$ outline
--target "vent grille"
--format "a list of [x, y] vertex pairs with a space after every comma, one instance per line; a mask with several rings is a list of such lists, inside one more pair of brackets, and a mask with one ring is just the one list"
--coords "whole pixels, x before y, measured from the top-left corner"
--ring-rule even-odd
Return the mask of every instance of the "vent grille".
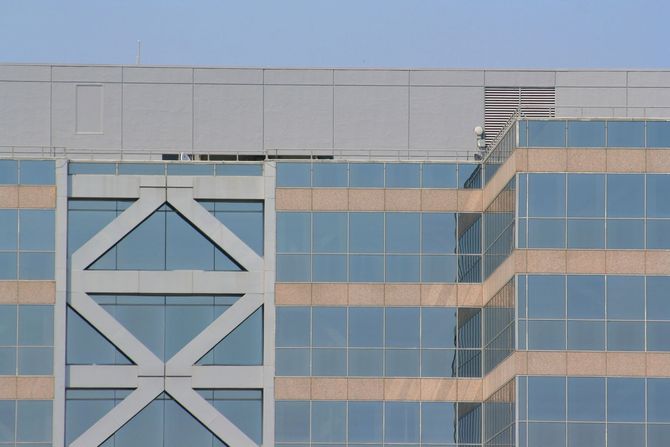
[[486, 142], [488, 146], [503, 129], [514, 113], [518, 110], [528, 118], [549, 118], [555, 116], [555, 89], [551, 87], [485, 87], [485, 120]]

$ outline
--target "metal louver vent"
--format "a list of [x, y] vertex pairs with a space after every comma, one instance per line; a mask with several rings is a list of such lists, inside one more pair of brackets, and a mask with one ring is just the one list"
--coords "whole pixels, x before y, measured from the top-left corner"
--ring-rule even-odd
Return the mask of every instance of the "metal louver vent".
[[555, 117], [555, 89], [551, 87], [485, 87], [485, 120], [486, 142], [488, 146], [503, 128], [513, 114], [518, 110], [527, 117]]

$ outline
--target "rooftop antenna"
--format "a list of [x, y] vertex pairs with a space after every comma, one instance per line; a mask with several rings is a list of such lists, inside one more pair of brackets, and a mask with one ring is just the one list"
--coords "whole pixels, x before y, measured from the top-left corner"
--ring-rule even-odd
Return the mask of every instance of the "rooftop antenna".
[[136, 65], [140, 65], [141, 63], [141, 40], [137, 40], [137, 44], [136, 61]]

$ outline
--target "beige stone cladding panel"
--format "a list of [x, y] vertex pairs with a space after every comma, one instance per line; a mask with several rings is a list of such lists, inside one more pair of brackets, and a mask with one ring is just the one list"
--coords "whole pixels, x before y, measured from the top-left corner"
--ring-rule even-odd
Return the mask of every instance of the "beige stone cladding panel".
[[478, 307], [483, 305], [483, 288], [481, 284], [458, 284], [458, 300], [457, 305], [461, 307]]
[[292, 189], [278, 188], [276, 191], [276, 201], [275, 205], [277, 211], [310, 211], [312, 208], [312, 193], [311, 189]]
[[[452, 307], [457, 305], [458, 299], [458, 286], [454, 284], [422, 284], [421, 287], [420, 297], [422, 306], [441, 306]], [[481, 290], [479, 295], [481, 296]]]
[[347, 378], [317, 378], [313, 377], [311, 380], [311, 399], [318, 400], [345, 400], [347, 396]]
[[56, 287], [54, 281], [18, 281], [18, 302], [21, 304], [55, 304]]
[[0, 208], [18, 208], [19, 202], [18, 190], [18, 186], [0, 186]]
[[311, 395], [311, 386], [309, 377], [301, 377], [297, 378], [289, 377], [275, 377], [275, 398], [278, 400], [297, 400], [310, 399]]
[[386, 378], [384, 381], [384, 398], [387, 400], [421, 400], [421, 379], [417, 378]]
[[567, 354], [564, 352], [534, 352], [532, 351], [527, 353], [527, 373], [530, 375], [565, 375], [567, 371]]
[[567, 172], [605, 172], [607, 168], [607, 164], [606, 149], [595, 149], [567, 149]]
[[458, 211], [458, 197], [459, 191], [457, 190], [441, 189], [421, 189], [421, 207], [423, 211], [432, 211], [441, 212]]
[[483, 398], [483, 394], [482, 379], [458, 379], [457, 385], [458, 401], [481, 401]]
[[349, 400], [384, 400], [384, 379], [380, 378], [349, 378], [347, 385], [347, 396]]
[[384, 306], [384, 284], [352, 284], [354, 283], [348, 285], [348, 304], [351, 306]]
[[312, 284], [312, 305], [317, 306], [346, 306], [348, 303], [348, 289], [347, 284], [322, 284]]
[[383, 211], [385, 207], [385, 194], [383, 189], [348, 189], [348, 206], [350, 211]]
[[390, 211], [421, 211], [421, 191], [418, 189], [385, 189], [385, 210]]
[[646, 151], [641, 149], [636, 150], [616, 149], [607, 149], [607, 171], [616, 173], [617, 172], [627, 173], [628, 172], [644, 172], [646, 168]]
[[564, 149], [529, 149], [528, 154], [527, 170], [530, 172], [565, 172], [567, 169], [567, 151]]
[[28, 400], [33, 399], [54, 399], [54, 379], [51, 377], [17, 377], [17, 384], [16, 389], [17, 399], [24, 399]]
[[275, 303], [278, 305], [284, 305], [307, 306], [311, 305], [312, 299], [312, 283], [277, 283], [275, 286]]
[[385, 284], [385, 306], [419, 306], [421, 302], [421, 286], [418, 284]]
[[433, 379], [426, 378], [421, 380], [421, 393], [420, 397], [422, 401], [456, 401], [458, 398], [458, 380], [445, 378]]
[[587, 274], [592, 273], [604, 273], [606, 269], [606, 252], [603, 250], [568, 250], [566, 254], [566, 268], [568, 272], [575, 272]]
[[518, 359], [516, 355], [518, 353], [513, 353], [499, 364], [483, 378], [483, 395], [485, 400], [497, 390], [515, 377], [519, 372], [517, 366]]
[[607, 368], [606, 353], [602, 352], [567, 352], [567, 374], [573, 376], [604, 376], [607, 372]]
[[648, 149], [646, 152], [646, 171], [654, 173], [666, 173], [670, 172], [670, 152], [666, 149]]
[[12, 376], [7, 376], [1, 377], [0, 375], [0, 400], [11, 400], [16, 399], [17, 393], [17, 384], [16, 377]]
[[606, 273], [611, 274], [645, 274], [645, 260], [646, 256], [644, 251], [638, 250], [607, 250], [606, 257]]
[[14, 304], [18, 302], [18, 281], [0, 281], [0, 304]]
[[670, 275], [670, 251], [646, 251], [645, 268], [645, 273], [648, 275]]
[[459, 189], [458, 192], [458, 210], [462, 212], [483, 212], [483, 194], [481, 189]]
[[607, 376], [644, 376], [646, 373], [646, 354], [642, 352], [606, 352]]
[[566, 250], [526, 250], [527, 268], [527, 273], [566, 273]]
[[346, 211], [348, 208], [348, 191], [345, 189], [312, 189], [312, 209], [316, 211]]
[[646, 358], [646, 374], [651, 377], [670, 377], [670, 353], [647, 353]]
[[18, 189], [18, 202], [19, 208], [55, 208], [56, 200], [56, 186], [25, 186], [21, 185]]

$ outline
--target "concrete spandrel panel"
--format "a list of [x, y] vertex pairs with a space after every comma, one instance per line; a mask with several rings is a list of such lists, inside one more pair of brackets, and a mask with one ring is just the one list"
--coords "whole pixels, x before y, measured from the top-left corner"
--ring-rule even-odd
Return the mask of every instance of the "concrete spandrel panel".
[[567, 107], [571, 106], [578, 107], [626, 107], [626, 89], [622, 88], [572, 87], [556, 87], [556, 107]]
[[423, 149], [448, 149], [469, 150], [475, 148], [475, 140], [473, 130], [475, 126], [483, 125], [484, 119], [483, 98], [485, 90], [481, 87], [411, 87], [410, 94], [410, 148]]
[[629, 88], [628, 93], [628, 105], [632, 107], [667, 107], [670, 103], [670, 88]]
[[484, 70], [412, 70], [410, 73], [410, 85], [445, 86], [484, 86]]
[[50, 84], [46, 82], [0, 82], [0, 146], [50, 146]]
[[512, 70], [488, 71], [485, 71], [485, 86], [499, 87], [503, 86], [508, 87], [553, 87], [555, 84], [555, 71], [524, 71]]
[[263, 84], [263, 69], [237, 69], [215, 68], [196, 68], [194, 71], [194, 82], [197, 84]]
[[123, 67], [123, 81], [129, 83], [142, 82], [153, 83], [192, 83], [193, 79], [193, 68], [178, 68], [156, 67]]
[[194, 89], [194, 149], [199, 150], [204, 149], [216, 152], [232, 150], [262, 150], [263, 87], [259, 85], [196, 85]]
[[0, 81], [50, 81], [51, 71], [51, 67], [47, 65], [42, 66], [38, 65], [4, 65], [0, 64]]
[[381, 86], [390, 85], [409, 85], [409, 70], [363, 70], [343, 69], [334, 71], [334, 79], [335, 85], [377, 85]]
[[406, 149], [408, 145], [408, 87], [356, 86], [335, 86], [335, 94], [334, 139], [336, 148], [353, 149]]
[[628, 87], [670, 87], [670, 71], [637, 72], [631, 70], [628, 74]]
[[285, 148], [289, 149], [298, 148], [309, 149], [332, 148], [333, 138], [333, 88], [329, 86], [265, 86], [264, 113], [264, 147], [268, 150]]
[[118, 66], [84, 66], [80, 67], [68, 66], [54, 66], [52, 70], [52, 78], [54, 82], [122, 82], [122, 67]]
[[[95, 84], [65, 83], [54, 83], [52, 87], [52, 123], [53, 133], [52, 137], [54, 146], [65, 147], [85, 148], [94, 151], [98, 149], [120, 148], [122, 141], [121, 137], [122, 121], [122, 85], [118, 83]], [[95, 100], [100, 99], [100, 104], [96, 107]]]
[[125, 84], [123, 92], [123, 148], [165, 149], [184, 150], [191, 149], [192, 141], [192, 85], [156, 84]]
[[271, 85], [275, 84], [284, 85], [333, 85], [333, 70], [327, 69], [317, 69], [313, 70], [303, 69], [266, 69], [264, 72], [264, 81], [266, 85]]
[[588, 87], [592, 86], [603, 87], [626, 87], [626, 71], [558, 71], [556, 74], [556, 87]]

